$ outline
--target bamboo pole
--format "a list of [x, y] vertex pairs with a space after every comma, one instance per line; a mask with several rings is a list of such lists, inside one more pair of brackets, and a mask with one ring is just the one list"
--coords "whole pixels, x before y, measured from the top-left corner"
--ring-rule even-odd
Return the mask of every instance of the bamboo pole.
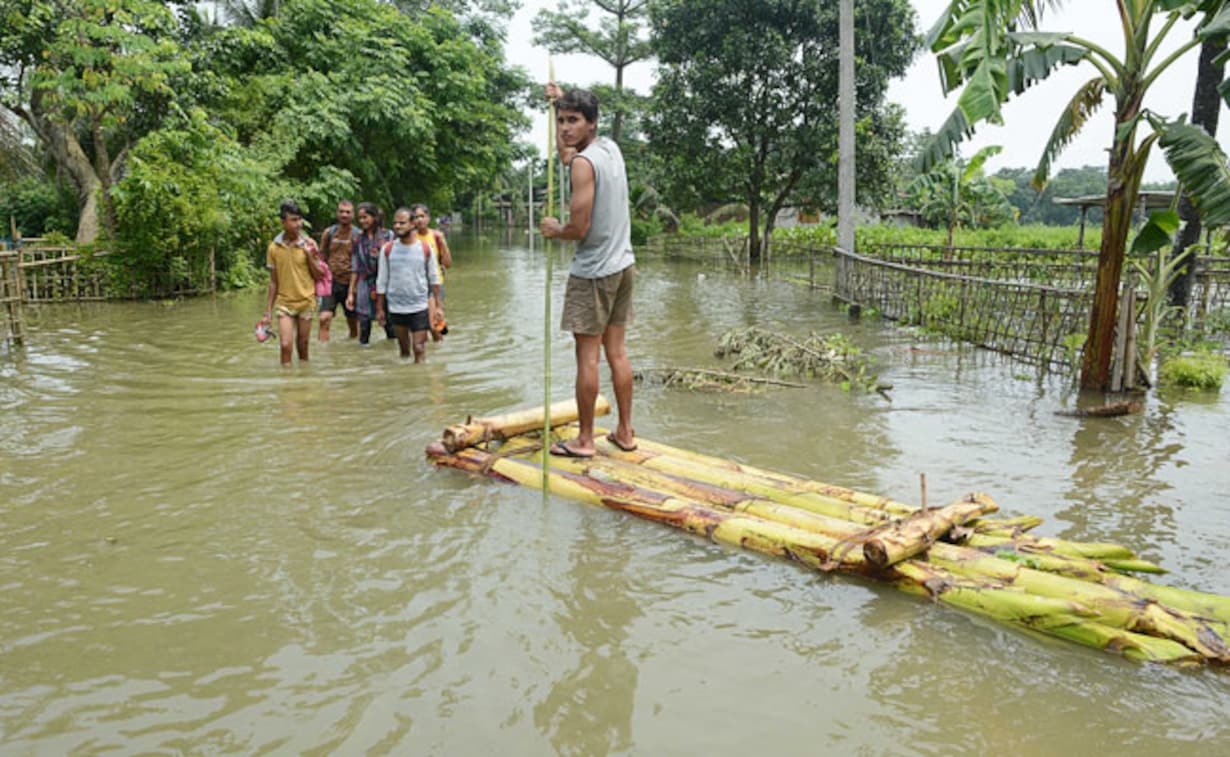
[[[551, 283], [553, 272], [553, 255], [548, 242], [544, 237], [544, 254], [546, 261], [544, 292], [544, 350], [543, 407], [549, 407], [551, 403]], [[554, 174], [553, 167], [555, 144], [555, 128], [556, 112], [554, 98], [549, 103], [548, 119], [547, 160], [546, 170], [548, 183], [548, 189], [544, 204], [543, 217], [552, 215], [551, 210], [552, 196], [554, 192]], [[543, 503], [547, 503], [549, 492], [548, 480], [550, 467], [550, 454], [544, 454], [542, 468], [542, 481]], [[550, 412], [544, 414], [542, 437], [544, 449], [550, 446]], [[553, 59], [548, 56], [548, 80], [554, 83], [554, 72]], [[531, 188], [531, 208], [533, 199]]]

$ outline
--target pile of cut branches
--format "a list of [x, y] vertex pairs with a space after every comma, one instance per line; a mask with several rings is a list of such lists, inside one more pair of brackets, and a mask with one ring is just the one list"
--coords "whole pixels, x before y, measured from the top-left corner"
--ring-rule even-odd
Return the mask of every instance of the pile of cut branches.
[[718, 357], [733, 357], [733, 370], [755, 369], [777, 376], [798, 376], [808, 378], [819, 378], [841, 384], [845, 389], [877, 390], [877, 379], [870, 369], [870, 360], [862, 353], [861, 349], [840, 333], [821, 335], [811, 331], [806, 337], [799, 338], [754, 327], [728, 330], [721, 338], [715, 353]]
[[752, 393], [760, 391], [769, 386], [778, 386], [796, 388], [805, 388], [804, 384], [701, 368], [647, 368], [634, 371], [634, 379], [639, 382], [659, 384], [666, 387], [681, 388], [696, 391], [716, 391], [736, 393]]

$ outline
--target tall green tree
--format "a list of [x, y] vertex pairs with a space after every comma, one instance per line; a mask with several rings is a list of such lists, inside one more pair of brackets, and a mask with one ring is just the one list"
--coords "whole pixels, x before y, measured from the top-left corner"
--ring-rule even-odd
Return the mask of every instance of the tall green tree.
[[[1002, 168], [992, 177], [1012, 182], [1013, 187], [1008, 193], [1008, 200], [1018, 210], [1020, 224], [1037, 223], [1051, 225], [1072, 225], [1078, 223], [1081, 214], [1078, 206], [1054, 203], [1055, 198], [1073, 198], [1105, 195], [1107, 189], [1106, 166], [1084, 166], [1077, 168], [1065, 168], [1056, 173], [1039, 192], [1033, 184], [1034, 169], [1024, 167]], [[1086, 222], [1098, 224], [1102, 223], [1102, 210], [1100, 206], [1088, 209]]]
[[33, 129], [61, 172], [73, 182], [82, 208], [76, 236], [78, 242], [94, 242], [103, 226], [114, 233], [114, 215], [109, 202], [109, 189], [121, 173], [128, 149], [152, 123], [146, 116], [164, 107], [174, 94], [168, 83], [187, 68], [175, 36], [176, 20], [165, 4], [148, 0], [0, 0], [0, 102]]
[[216, 31], [194, 49], [194, 62], [207, 81], [213, 81], [207, 106], [233, 128], [237, 141], [263, 154], [288, 179], [297, 183], [317, 222], [340, 196], [359, 196], [389, 205], [423, 200], [440, 207], [450, 207], [458, 195], [484, 188], [513, 159], [513, 135], [526, 124], [517, 102], [529, 86], [522, 74], [506, 66], [499, 38], [471, 36], [450, 11], [437, 7], [408, 14], [378, 0], [352, 0], [341, 17], [331, 0], [284, 0], [278, 14], [252, 29], [236, 27]]
[[[557, 10], [543, 9], [536, 15], [535, 24], [539, 30], [534, 41], [557, 53], [582, 53], [600, 58], [615, 70], [614, 98], [605, 109], [612, 113], [611, 138], [622, 145], [623, 122], [629, 106], [623, 100], [625, 70], [632, 64], [649, 59], [652, 55], [651, 45], [642, 32], [642, 24], [647, 18], [651, 0], [561, 0]], [[594, 7], [603, 14], [595, 28], [588, 25], [590, 7]]]
[[[749, 207], [749, 256], [759, 260], [762, 248], [761, 229], [771, 230], [776, 213], [788, 203], [812, 204], [817, 198], [800, 190], [816, 173], [836, 176], [838, 59], [838, 10], [836, 4], [802, 0], [659, 0], [651, 9], [653, 40], [660, 63], [658, 81], [654, 89], [654, 115], [649, 129], [651, 148], [663, 165], [662, 176], [674, 186], [666, 192], [675, 207], [695, 207], [698, 202], [740, 200]], [[889, 79], [904, 73], [916, 49], [913, 12], [907, 0], [865, 0], [856, 6], [857, 119], [884, 118], [883, 97]], [[859, 163], [859, 183], [872, 186], [871, 174], [887, 163], [877, 159], [873, 164]], [[860, 158], [876, 155], [874, 150], [860, 151]]]
[[[1048, 76], [1057, 66], [1083, 64], [1092, 67], [1094, 76], [1078, 88], [1058, 118], [1035, 173], [1035, 186], [1044, 186], [1053, 161], [1107, 97], [1113, 100], [1115, 129], [1108, 162], [1108, 181], [1099, 263], [1081, 374], [1082, 388], [1103, 390], [1109, 387], [1118, 293], [1133, 210], [1147, 160], [1154, 145], [1162, 146], [1173, 171], [1190, 190], [1195, 203], [1210, 223], [1230, 222], [1230, 175], [1225, 156], [1207, 132], [1178, 120], [1170, 120], [1145, 108], [1145, 97], [1161, 73], [1205, 41], [1224, 40], [1230, 31], [1230, 9], [1224, 0], [1106, 0], [1122, 31], [1123, 51], [1118, 55], [1098, 44], [1070, 33], [1040, 31], [1043, 10], [1061, 3], [1024, 0], [953, 0], [929, 32], [926, 44], [937, 54], [944, 92], [962, 89], [956, 108], [924, 155], [924, 163], [935, 163], [951, 155], [956, 144], [982, 122], [1000, 123], [1002, 103]], [[1164, 56], [1159, 50], [1182, 17], [1197, 17], [1197, 34]], [[1219, 86], [1223, 97], [1230, 96], [1230, 82]]]

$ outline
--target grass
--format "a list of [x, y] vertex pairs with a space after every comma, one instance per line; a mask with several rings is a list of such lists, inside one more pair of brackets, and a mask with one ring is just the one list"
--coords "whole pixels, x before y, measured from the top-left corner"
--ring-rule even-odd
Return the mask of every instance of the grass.
[[1222, 385], [1227, 368], [1226, 358], [1221, 354], [1209, 351], [1204, 351], [1187, 354], [1183, 354], [1168, 358], [1160, 365], [1159, 377], [1161, 384], [1203, 390], [1218, 390]]

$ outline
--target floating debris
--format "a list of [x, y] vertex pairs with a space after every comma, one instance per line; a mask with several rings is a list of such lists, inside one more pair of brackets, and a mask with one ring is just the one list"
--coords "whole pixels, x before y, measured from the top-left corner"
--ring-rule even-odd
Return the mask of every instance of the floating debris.
[[806, 378], [818, 378], [841, 384], [844, 388], [868, 391], [876, 390], [879, 385], [875, 374], [871, 372], [871, 362], [854, 343], [840, 333], [821, 335], [811, 331], [806, 337], [798, 338], [765, 330], [757, 327], [728, 330], [720, 339], [715, 354], [719, 357], [733, 357], [733, 370], [755, 369], [776, 376], [798, 376]]
[[665, 367], [634, 370], [634, 381], [658, 384], [668, 387], [682, 388], [694, 391], [718, 391], [736, 393], [751, 393], [761, 391], [766, 387], [773, 386], [793, 388], [807, 388], [805, 384], [702, 368], [679, 368]]

